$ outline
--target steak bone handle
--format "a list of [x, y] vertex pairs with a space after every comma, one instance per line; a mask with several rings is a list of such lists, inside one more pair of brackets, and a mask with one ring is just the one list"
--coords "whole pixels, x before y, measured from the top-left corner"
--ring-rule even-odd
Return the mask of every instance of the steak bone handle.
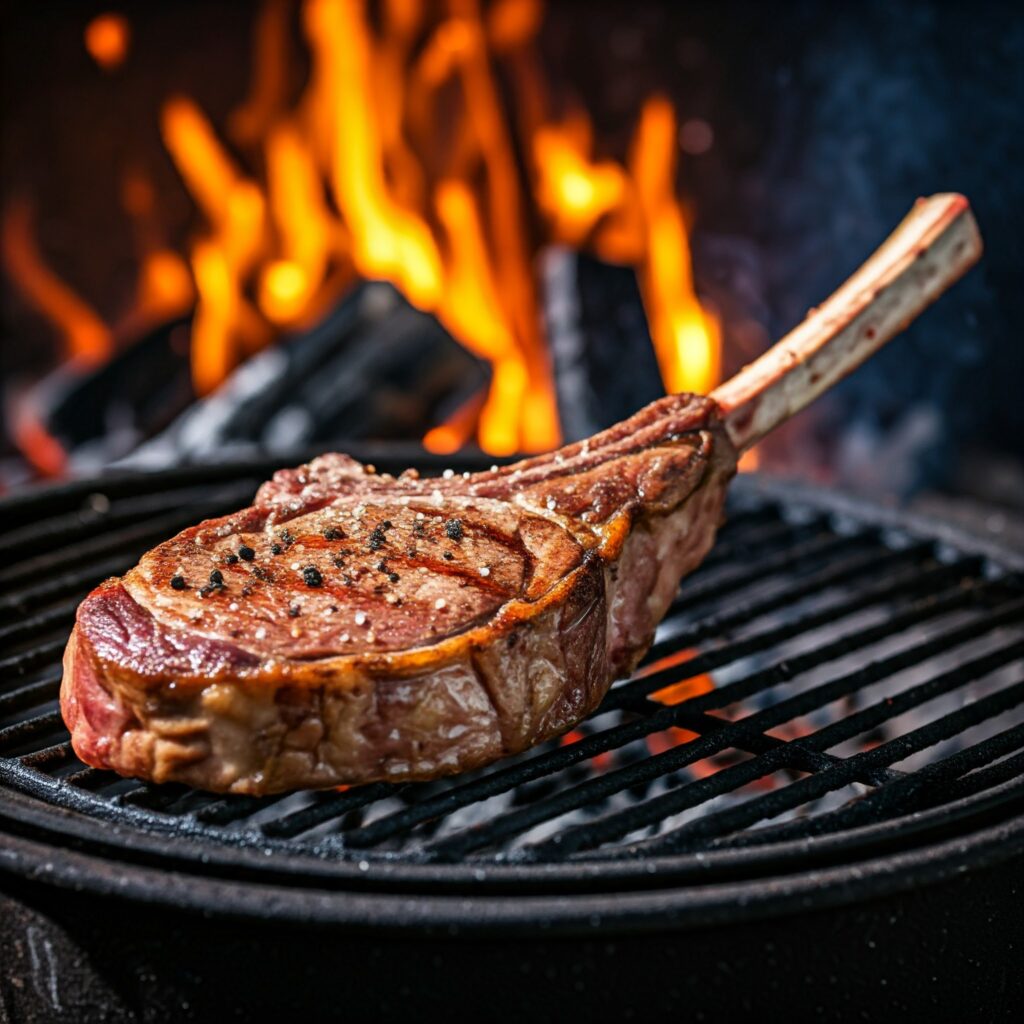
[[982, 241], [968, 202], [961, 194], [945, 193], [918, 200], [908, 215], [863, 266], [824, 303], [768, 351], [710, 394], [719, 405], [729, 437], [739, 450], [749, 448], [787, 418], [799, 411], [883, 346], [970, 268], [982, 254]]

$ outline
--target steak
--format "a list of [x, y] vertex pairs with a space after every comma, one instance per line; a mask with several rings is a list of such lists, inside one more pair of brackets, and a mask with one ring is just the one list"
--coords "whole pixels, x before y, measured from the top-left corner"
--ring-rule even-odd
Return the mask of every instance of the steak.
[[246, 510], [196, 525], [150, 551], [126, 576], [101, 583], [82, 603], [65, 653], [61, 705], [77, 755], [88, 764], [159, 782], [178, 781], [209, 790], [256, 794], [382, 780], [423, 780], [476, 768], [565, 732], [597, 708], [613, 681], [637, 667], [683, 576], [698, 565], [712, 545], [739, 453], [879, 348], [979, 257], [980, 241], [965, 199], [950, 195], [923, 200], [860, 272], [775, 348], [708, 397], [669, 395], [589, 440], [485, 473], [423, 478], [411, 471], [394, 478], [335, 453], [274, 475]]

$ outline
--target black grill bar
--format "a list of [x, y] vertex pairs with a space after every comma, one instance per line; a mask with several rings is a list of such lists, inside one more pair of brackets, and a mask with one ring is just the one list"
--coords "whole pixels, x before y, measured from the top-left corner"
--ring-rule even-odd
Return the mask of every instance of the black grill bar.
[[[549, 841], [563, 851], [576, 852], [655, 824], [717, 795], [733, 791], [791, 764], [787, 750], [779, 747], [760, 758], [729, 768], [623, 811], [567, 831]], [[808, 736], [787, 743], [821, 751], [863, 733], [905, 711], [958, 688], [1024, 655], [1024, 640], [959, 665], [897, 695], [882, 700]], [[887, 766], [900, 758], [864, 761], [856, 754], [824, 772], [810, 777], [823, 787], [817, 797], [857, 780], [863, 768]], [[781, 793], [804, 792], [797, 787], [810, 780], [804, 779], [783, 789], [752, 800], [717, 815], [709, 815], [700, 820], [730, 823], [735, 816], [755, 815], [750, 823], [775, 816], [790, 805], [772, 813], [760, 813], [761, 807], [773, 807], [772, 799]], [[985, 719], [989, 714], [976, 718], [979, 707], [998, 707], [978, 702], [938, 720], [952, 727], [951, 735]], [[691, 841], [684, 825], [678, 831], [662, 834], [649, 842], [659, 848], [677, 850]], [[768, 729], [782, 723], [774, 713], [781, 704], [735, 723], [739, 727], [753, 727], [755, 718], [766, 716], [759, 724]], [[828, 683], [789, 700], [806, 709], [796, 711], [792, 718], [807, 712], [805, 697], [826, 690], [835, 691], [835, 683]], [[926, 736], [936, 721], [906, 736]], [[895, 740], [875, 748], [867, 753], [890, 749]], [[939, 730], [933, 743], [947, 736]], [[1003, 699], [1008, 691], [1004, 690], [992, 696]], [[1014, 697], [1006, 707], [1013, 707], [1018, 702]], [[712, 838], [701, 831], [699, 838]], [[831, 696], [816, 706], [831, 702]], [[799, 798], [794, 806], [807, 802]]]
[[[851, 513], [789, 495], [768, 498], [737, 483], [729, 523], [699, 572], [684, 583], [639, 674], [615, 686], [574, 742], [556, 741], [469, 777], [399, 785], [377, 783], [348, 790], [262, 798], [204, 793], [179, 785], [153, 785], [82, 765], [75, 757], [56, 706], [63, 649], [79, 599], [104, 576], [125, 570], [151, 544], [199, 519], [244, 505], [259, 481], [251, 468], [181, 473], [56, 492], [39, 516], [22, 500], [16, 525], [0, 538], [0, 753], [5, 777], [38, 799], [127, 824], [123, 836], [157, 821], [162, 829], [248, 848], [262, 837], [310, 855], [439, 866], [451, 860], [513, 860], [526, 872], [536, 863], [612, 860], [653, 854], [678, 855], [835, 837], [864, 827], [898, 846], [903, 822], [938, 819], [952, 801], [962, 802], [962, 816], [1003, 812], [1015, 783], [1024, 797], [1024, 724], [1018, 714], [1024, 680], [1009, 687], [1011, 662], [1024, 658], [1024, 578], [1001, 570], [1000, 556], [964, 554], [985, 548], [936, 539], [930, 530], [893, 517]], [[663, 704], [658, 691], [721, 670], [730, 681], [676, 704]], [[982, 699], [948, 714], [928, 701], [977, 682]], [[952, 754], [929, 749], [983, 722], [977, 743], [966, 735]], [[838, 806], [851, 782], [863, 787], [857, 800]], [[838, 753], [862, 741], [879, 744], [863, 754]], [[919, 769], [898, 763], [911, 754], [929, 763]], [[866, 687], [873, 687], [873, 704], [861, 708]], [[751, 786], [763, 779], [778, 787], [768, 792]], [[687, 729], [695, 739], [666, 734], [669, 729]]]
[[740, 604], [730, 613], [702, 618], [696, 623], [654, 644], [645, 659], [645, 663], [654, 662], [682, 647], [695, 646], [711, 637], [727, 635], [732, 631], [772, 612], [778, 611], [828, 589], [848, 583], [866, 574], [882, 572], [891, 566], [914, 561], [933, 552], [933, 545], [926, 541], [903, 549], [855, 555], [783, 589], [774, 595]]
[[[786, 543], [826, 531], [828, 527], [826, 517], [818, 515], [808, 522], [796, 523], [774, 518], [767, 510], [762, 508], [743, 515], [730, 517], [727, 529], [702, 564], [702, 571], [712, 571], [718, 566], [729, 562], [738, 557], [747, 557], [764, 548], [777, 548]], [[748, 521], [754, 524], [743, 529]]]
[[0, 570], [0, 587], [6, 588], [24, 583], [42, 575], [108, 557], [127, 548], [140, 550], [181, 530], [195, 522], [197, 518], [214, 512], [223, 506], [224, 502], [215, 502], [198, 508], [194, 506], [156, 517], [84, 540], [73, 541], [67, 547], [45, 552]]
[[[679, 681], [709, 672], [798, 636], [808, 634], [888, 599], [925, 591], [967, 576], [972, 566], [961, 562], [920, 571], [913, 569], [897, 577], [888, 578], [854, 598], [730, 643], [721, 648], [698, 654], [682, 666], [676, 665], [614, 687], [601, 706], [600, 712], [633, 705], [637, 700]], [[929, 597], [872, 629], [871, 636], [879, 640], [902, 629], [908, 629], [943, 611], [959, 608], [969, 599], [982, 595], [982, 589], [972, 584], [939, 597]], [[862, 629], [853, 634], [837, 638], [803, 657], [809, 659], [831, 650], [836, 658], [857, 648], [844, 646], [857, 643], [865, 634]], [[776, 666], [779, 682], [792, 678], [796, 666], [803, 665], [802, 671], [818, 662], [801, 661], [791, 657]], [[688, 674], [680, 678], [678, 672], [684, 666]]]
[[[705, 735], [638, 763], [591, 779], [555, 796], [494, 819], [478, 829], [464, 830], [425, 846], [431, 852], [442, 857], [461, 856], [521, 833], [526, 829], [640, 783], [647, 782], [719, 752], [730, 746], [739, 748], [753, 736], [801, 716], [904, 669], [986, 633], [993, 625], [1018, 620], [1024, 615], [1024, 600], [1018, 600], [990, 617], [967, 624], [897, 654], [870, 663], [831, 682], [821, 684]], [[699, 781], [576, 828], [567, 829], [550, 841], [558, 849], [569, 852], [615, 839], [785, 767], [796, 767], [786, 746]], [[1024, 655], [1024, 639], [931, 680], [937, 693], [955, 687]], [[832, 729], [844, 739], [870, 728], [867, 711], [861, 711], [799, 742], [813, 750], [823, 750], [834, 744]], [[746, 697], [757, 690], [745, 679], [676, 706], [693, 711], [733, 703], [735, 691]], [[895, 699], [874, 706], [882, 711], [878, 723], [898, 714]], [[925, 701], [928, 683], [905, 692], [912, 695], [911, 705]], [[546, 854], [552, 852], [545, 843], [536, 848]]]
[[39, 769], [51, 769], [55, 766], [69, 760], [73, 755], [70, 741], [63, 741], [23, 756], [19, 759], [24, 766]]
[[15, 712], [38, 706], [44, 702], [55, 698], [58, 692], [61, 676], [59, 672], [49, 674], [44, 678], [0, 693], [0, 718], [5, 717]]
[[353, 811], [360, 809], [377, 800], [396, 795], [402, 788], [386, 783], [376, 783], [355, 788], [327, 798], [323, 798], [278, 820], [263, 824], [260, 829], [265, 835], [275, 837], [292, 837], [335, 818], [341, 818]]
[[[192, 514], [191, 522], [195, 522], [209, 511], [228, 505], [234, 507], [251, 495], [258, 481], [241, 481], [215, 487], [185, 488], [169, 492], [165, 491], [122, 499], [105, 507], [92, 507], [87, 503], [74, 511], [52, 516], [6, 532], [0, 539], [0, 559], [9, 566], [37, 554], [66, 550], [69, 545], [100, 534], [112, 539], [123, 529], [133, 529], [142, 519], [165, 515], [170, 510], [188, 508]], [[102, 494], [103, 488], [101, 483], [96, 490]]]
[[[660, 853], [697, 849], [705, 845], [708, 839], [728, 834], [806, 804], [850, 783], [865, 769], [888, 766], [986, 720], [1024, 703], [1024, 679], [974, 703], [950, 713], [875, 748], [852, 756], [824, 773], [807, 776], [781, 789], [720, 812], [714, 812], [644, 843], [645, 852], [656, 850]], [[798, 741], [817, 743], [817, 735]]]
[[30, 586], [0, 597], [0, 617], [10, 618], [23, 615], [35, 608], [73, 593], [84, 593], [105, 577], [123, 573], [133, 566], [137, 560], [137, 552], [123, 551], [118, 554], [76, 570], [52, 575]]
[[55, 709], [38, 715], [30, 719], [10, 725], [0, 729], [0, 751], [15, 747], [38, 736], [62, 729], [63, 723], [59, 710]]
[[22, 619], [8, 626], [0, 627], [0, 649], [25, 642], [65, 626], [72, 622], [79, 602], [75, 599], [47, 609], [43, 612]]
[[[968, 773], [1024, 746], [1024, 722], [926, 766], [912, 774], [904, 774], [843, 808], [825, 815], [806, 818], [798, 824], [804, 825], [803, 835], [856, 827], [884, 817], [890, 817], [911, 806], [921, 807], [925, 795], [940, 785], [943, 789], [942, 798], [949, 802], [957, 791], [949, 785], [962, 779], [966, 783]], [[983, 781], [986, 789], [1012, 776], [1006, 775], [1007, 769], [997, 765], [983, 780], [976, 780], [967, 788]], [[1011, 769], [1017, 765], [1007, 764]]]
[[877, 547], [877, 538], [870, 534], [820, 535], [788, 547], [773, 550], [753, 563], [733, 564], [710, 578], [703, 576], [693, 583], [684, 582], [681, 594], [672, 607], [677, 610], [694, 607], [700, 603], [718, 599], [757, 583], [768, 575], [784, 568], [791, 571], [805, 565], [818, 563], [839, 553], [871, 545]]
[[193, 813], [196, 820], [205, 824], [225, 826], [241, 820], [267, 807], [269, 803], [266, 798], [239, 796], [220, 798]]
[[67, 642], [65, 638], [40, 644], [29, 650], [11, 657], [0, 660], [0, 678], [12, 676], [23, 676], [34, 669], [60, 661]]
[[[696, 697], [672, 707], [647, 706], [648, 717], [594, 734], [510, 768], [501, 769], [473, 782], [454, 788], [345, 835], [347, 844], [361, 848], [374, 845], [427, 821], [504, 792], [665, 729], [682, 724], [682, 717], [705, 708], [730, 703], [729, 695], [736, 694], [735, 699], [791, 679], [797, 674], [936, 616], [968, 605], [988, 588], [985, 584], [972, 588], [960, 587], [944, 595], [925, 599], [873, 628], [856, 630], [805, 655], [792, 657], [748, 678], [707, 695], [714, 703]], [[778, 641], [781, 629], [773, 629], [759, 635], [763, 641], [756, 648], [731, 646], [715, 660], [698, 657], [659, 676], [657, 684], [649, 687], [647, 678], [639, 681], [645, 694], [707, 672]], [[834, 617], [814, 615], [815, 626], [834, 621], [872, 602], [858, 600], [841, 606]], [[639, 778], [626, 782], [626, 786], [649, 780]], [[871, 590], [876, 601], [885, 590]], [[631, 766], [633, 771], [642, 774], [642, 766]], [[810, 630], [797, 627], [792, 635]], [[721, 704], [717, 703], [720, 695], [726, 695]], [[659, 769], [652, 778], [663, 773]]]

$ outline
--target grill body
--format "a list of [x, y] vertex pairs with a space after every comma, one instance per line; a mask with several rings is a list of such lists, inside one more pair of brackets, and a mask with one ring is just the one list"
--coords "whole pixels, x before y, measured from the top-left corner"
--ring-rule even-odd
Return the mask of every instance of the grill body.
[[[192, 521], [242, 505], [271, 467], [253, 463], [77, 483], [6, 503], [0, 588], [0, 947], [5, 968], [0, 1010], [14, 1020], [177, 1020], [319, 1013], [354, 1019], [397, 1019], [443, 1007], [450, 1018], [625, 1019], [669, 1011], [702, 1017], [828, 1020], [1011, 1017], [1024, 993], [1018, 962], [1024, 935], [1024, 588], [1021, 559], [943, 526], [796, 487], [739, 479], [718, 548], [682, 589], [645, 664], [573, 738], [469, 776], [441, 783], [251, 800], [145, 785], [86, 768], [74, 759], [55, 708], [60, 656], [76, 603], [99, 578], [128, 569], [142, 550]], [[367, 457], [386, 471], [406, 464], [376, 452]]]

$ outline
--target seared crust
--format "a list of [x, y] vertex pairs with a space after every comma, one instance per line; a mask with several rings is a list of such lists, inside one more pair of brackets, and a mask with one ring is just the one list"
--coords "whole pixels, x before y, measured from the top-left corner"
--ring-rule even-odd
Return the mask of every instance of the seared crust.
[[[478, 767], [569, 729], [598, 705], [614, 678], [632, 669], [645, 651], [682, 575], [697, 565], [712, 543], [736, 457], [718, 424], [714, 405], [704, 399], [673, 395], [591, 441], [490, 473], [436, 480], [376, 475], [343, 456], [327, 456], [276, 477], [261, 489], [251, 509], [192, 528], [150, 552], [123, 580], [107, 580], [83, 602], [65, 657], [61, 702], [77, 754], [88, 763], [160, 782], [179, 781], [210, 790], [255, 793], [373, 781], [425, 779]], [[224, 582], [202, 593], [211, 572], [219, 572]], [[175, 575], [186, 579], [187, 591], [170, 586]]]

